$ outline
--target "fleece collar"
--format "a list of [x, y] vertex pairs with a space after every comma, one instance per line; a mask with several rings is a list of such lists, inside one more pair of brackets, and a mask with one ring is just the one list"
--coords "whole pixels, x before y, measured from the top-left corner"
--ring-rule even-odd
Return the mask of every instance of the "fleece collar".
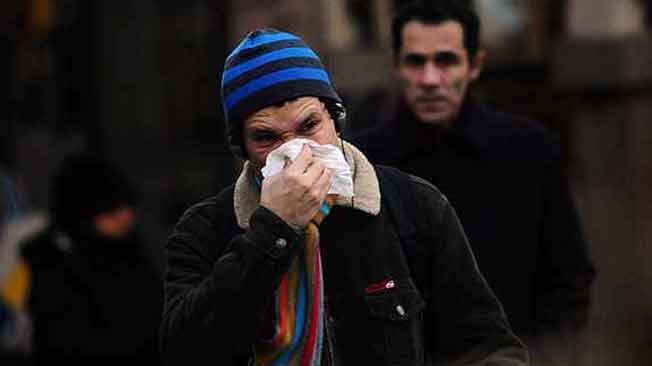
[[[380, 211], [380, 203], [381, 199], [378, 179], [374, 168], [361, 151], [347, 142], [343, 142], [343, 147], [346, 159], [352, 170], [353, 181], [354, 185], [354, 198], [337, 197], [335, 204], [336, 205], [354, 208], [372, 215], [377, 215]], [[235, 184], [234, 195], [234, 209], [237, 222], [239, 227], [246, 229], [249, 227], [249, 220], [252, 215], [259, 205], [260, 199], [260, 190], [256, 180], [256, 169], [247, 161], [244, 165], [241, 173]]]

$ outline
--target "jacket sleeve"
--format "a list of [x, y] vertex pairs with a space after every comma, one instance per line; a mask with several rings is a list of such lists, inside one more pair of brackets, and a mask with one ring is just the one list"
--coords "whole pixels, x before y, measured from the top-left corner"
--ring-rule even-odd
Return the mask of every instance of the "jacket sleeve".
[[[265, 302], [272, 297], [281, 277], [287, 270], [298, 249], [302, 236], [287, 225], [270, 211], [260, 206], [250, 219], [250, 229], [233, 237], [217, 237], [216, 225], [228, 225], [228, 223], [214, 222], [216, 218], [201, 210], [191, 210], [184, 215], [169, 238], [166, 247], [167, 266], [165, 281], [165, 301], [160, 334], [161, 350], [164, 363], [170, 365], [202, 364], [208, 362], [227, 365], [234, 364], [243, 357], [248, 357], [255, 342], [259, 311]], [[219, 255], [210, 256], [211, 250]], [[229, 207], [221, 210], [233, 209]]]
[[430, 347], [435, 365], [504, 365], [517, 366], [529, 364], [529, 355], [527, 349], [511, 330], [501, 305], [484, 278], [479, 269], [462, 227], [454, 209], [446, 198], [437, 191], [423, 202], [429, 202], [431, 235], [436, 241], [431, 263], [431, 294], [426, 315], [430, 323]]
[[547, 164], [546, 182], [543, 191], [543, 214], [541, 222], [536, 277], [536, 306], [535, 311], [539, 334], [574, 331], [586, 324], [589, 314], [591, 299], [591, 286], [595, 277], [595, 270], [589, 254], [579, 217], [566, 179], [561, 168], [561, 163], [556, 158]]

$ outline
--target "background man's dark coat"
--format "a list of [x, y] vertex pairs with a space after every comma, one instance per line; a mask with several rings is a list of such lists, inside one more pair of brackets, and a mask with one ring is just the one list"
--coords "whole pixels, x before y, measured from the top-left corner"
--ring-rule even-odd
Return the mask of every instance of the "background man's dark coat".
[[458, 212], [482, 271], [502, 303], [516, 333], [525, 337], [541, 332], [580, 326], [586, 322], [590, 301], [590, 285], [594, 277], [594, 269], [588, 254], [580, 223], [562, 167], [558, 140], [540, 125], [524, 119], [494, 111], [470, 101], [463, 106], [459, 120], [449, 129], [430, 127], [418, 122], [405, 105], [399, 105], [395, 114], [375, 127], [353, 136], [353, 140], [373, 163], [391, 165], [432, 182], [447, 196]]

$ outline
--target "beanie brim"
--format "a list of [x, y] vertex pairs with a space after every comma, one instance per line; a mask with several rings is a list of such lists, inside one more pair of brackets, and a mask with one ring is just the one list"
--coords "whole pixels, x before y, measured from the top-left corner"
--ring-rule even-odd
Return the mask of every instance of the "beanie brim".
[[[228, 132], [233, 133], [237, 131], [241, 131], [244, 120], [256, 112], [267, 107], [272, 106], [279, 105], [285, 102], [293, 100], [300, 97], [306, 97], [327, 98], [333, 100], [334, 102], [341, 103], [340, 97], [330, 88], [328, 84], [318, 80], [292, 80], [260, 91], [249, 97], [244, 103], [240, 103], [231, 109], [228, 115], [230, 128]], [[257, 103], [246, 103], [246, 101], [257, 100]]]

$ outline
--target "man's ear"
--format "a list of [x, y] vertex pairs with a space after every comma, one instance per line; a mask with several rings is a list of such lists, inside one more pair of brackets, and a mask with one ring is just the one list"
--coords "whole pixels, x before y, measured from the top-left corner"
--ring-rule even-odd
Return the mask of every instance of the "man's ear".
[[477, 80], [481, 74], [483, 70], [486, 61], [487, 53], [485, 49], [481, 49], [477, 51], [475, 58], [472, 61], [470, 65], [470, 76], [473, 81]]

